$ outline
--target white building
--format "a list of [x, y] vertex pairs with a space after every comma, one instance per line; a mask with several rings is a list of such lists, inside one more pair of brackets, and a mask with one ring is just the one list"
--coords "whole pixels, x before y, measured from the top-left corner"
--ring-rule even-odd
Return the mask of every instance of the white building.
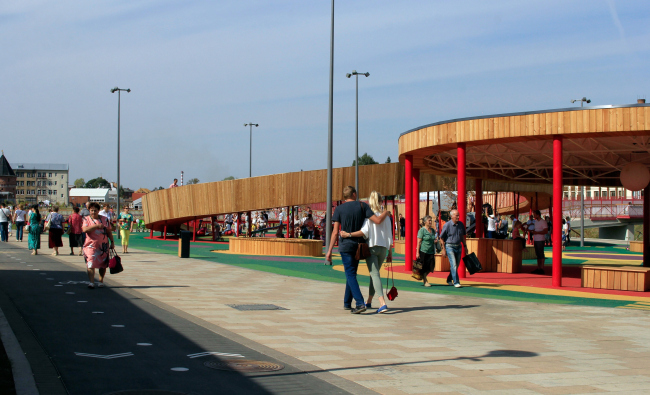
[[24, 201], [28, 203], [37, 203], [45, 201], [49, 201], [53, 204], [63, 204], [68, 205], [69, 201], [68, 188], [68, 176], [69, 168], [67, 164], [27, 163], [14, 163], [12, 167], [17, 176], [16, 197], [16, 201]]
[[[642, 191], [631, 191], [621, 187], [586, 187], [585, 200], [596, 199], [640, 199], [642, 196]], [[564, 199], [579, 200], [581, 187], [577, 186], [564, 186]]]
[[88, 198], [88, 201], [104, 203], [105, 202], [110, 202], [109, 189], [107, 188], [71, 188], [70, 191], [70, 199], [75, 200], [74, 198]]

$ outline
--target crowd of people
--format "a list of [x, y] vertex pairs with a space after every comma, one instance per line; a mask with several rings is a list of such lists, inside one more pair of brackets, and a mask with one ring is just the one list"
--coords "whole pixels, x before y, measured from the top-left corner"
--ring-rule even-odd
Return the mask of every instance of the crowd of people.
[[18, 242], [22, 242], [24, 234], [27, 233], [28, 249], [32, 251], [32, 255], [38, 255], [41, 245], [41, 235], [47, 231], [49, 249], [53, 250], [52, 255], [60, 255], [60, 249], [63, 245], [63, 234], [67, 233], [69, 241], [70, 255], [76, 255], [74, 249], [79, 248], [78, 256], [83, 256], [87, 266], [87, 273], [90, 281], [88, 287], [94, 289], [95, 269], [99, 269], [99, 287], [103, 287], [103, 281], [108, 263], [109, 250], [115, 249], [112, 232], [119, 230], [121, 237], [122, 253], [128, 254], [129, 239], [131, 232], [140, 227], [138, 222], [130, 212], [129, 207], [123, 207], [119, 214], [115, 214], [113, 209], [106, 203], [102, 208], [97, 202], [87, 202], [83, 208], [73, 207], [73, 212], [66, 218], [59, 212], [59, 206], [50, 207], [47, 216], [42, 215], [40, 211], [42, 207], [37, 204], [26, 207], [22, 203], [12, 207], [0, 203], [0, 239], [3, 243], [8, 241], [15, 224], [15, 237]]

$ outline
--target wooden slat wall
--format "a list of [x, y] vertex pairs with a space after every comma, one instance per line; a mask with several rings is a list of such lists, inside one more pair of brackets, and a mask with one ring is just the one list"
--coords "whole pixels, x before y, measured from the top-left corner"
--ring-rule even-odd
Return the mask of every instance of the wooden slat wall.
[[[143, 197], [143, 211], [145, 221], [149, 227], [162, 224], [166, 221], [170, 224], [181, 223], [196, 217], [200, 218], [215, 215], [323, 202], [327, 200], [326, 191], [327, 170], [315, 170], [209, 183], [197, 184], [151, 192]], [[359, 196], [364, 198], [369, 196], [372, 190], [376, 190], [385, 196], [404, 195], [404, 166], [398, 163], [363, 166], [359, 166], [360, 190]], [[333, 169], [333, 200], [343, 200], [342, 191], [345, 186], [354, 184], [354, 167]], [[440, 182], [437, 176], [424, 174], [421, 177], [421, 190], [432, 190], [439, 187]]]
[[650, 268], [634, 267], [607, 267], [583, 266], [581, 274], [581, 287], [616, 290], [644, 292], [650, 290]]
[[481, 263], [484, 272], [519, 273], [522, 267], [522, 254], [520, 242], [514, 240], [492, 239], [481, 239], [467, 238], [468, 250], [470, 253], [474, 252]]
[[[646, 131], [650, 129], [650, 105], [631, 105], [627, 107], [606, 109], [592, 109], [582, 110], [578, 108], [574, 110], [487, 118], [451, 122], [423, 128], [404, 135], [399, 138], [399, 151], [400, 161], [403, 161], [403, 155], [412, 153], [417, 150], [436, 146], [440, 148], [437, 152], [447, 150], [453, 145], [460, 142], [472, 143], [477, 142], [487, 144], [495, 141], [486, 142], [482, 140], [507, 139], [514, 139], [526, 137], [545, 137], [556, 135], [587, 133], [604, 133]], [[436, 153], [430, 149], [427, 154]]]

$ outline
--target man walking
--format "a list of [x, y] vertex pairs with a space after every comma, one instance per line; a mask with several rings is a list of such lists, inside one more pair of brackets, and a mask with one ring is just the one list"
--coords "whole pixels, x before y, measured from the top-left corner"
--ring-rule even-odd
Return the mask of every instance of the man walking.
[[541, 214], [539, 210], [535, 210], [533, 214], [534, 214], [534, 221], [531, 229], [531, 234], [533, 235], [533, 239], [534, 249], [536, 254], [538, 267], [531, 274], [545, 274], [544, 269], [545, 254], [544, 253], [545, 240], [545, 236], [548, 232], [548, 225], [546, 221], [541, 218]]
[[402, 214], [399, 214], [399, 218], [400, 236], [403, 240], [405, 236], [405, 228], [406, 224], [405, 219]]
[[[326, 259], [331, 265], [332, 257], [332, 250], [337, 239], [340, 230], [350, 233], [360, 231], [366, 218], [376, 224], [380, 224], [388, 216], [388, 211], [385, 211], [378, 217], [373, 213], [369, 206], [365, 203], [357, 201], [357, 196], [356, 189], [351, 186], [347, 186], [343, 190], [344, 203], [336, 207], [332, 218], [333, 224], [333, 229], [328, 251], [326, 255]], [[363, 299], [356, 276], [359, 262], [355, 257], [359, 242], [363, 241], [363, 238], [350, 237], [339, 239], [339, 252], [344, 266], [346, 278], [346, 285], [344, 297], [344, 309], [350, 309], [352, 314], [359, 314], [366, 310], [366, 306]], [[353, 297], [356, 303], [356, 307], [352, 308], [352, 301]]]
[[464, 223], [459, 220], [459, 211], [455, 209], [450, 212], [451, 220], [444, 225], [440, 235], [440, 239], [442, 244], [442, 257], [448, 257], [450, 265], [450, 273], [447, 278], [447, 283], [457, 288], [461, 288], [458, 275], [458, 267], [461, 257], [461, 244], [464, 249], [466, 255], [468, 254], [466, 242], [466, 228]]

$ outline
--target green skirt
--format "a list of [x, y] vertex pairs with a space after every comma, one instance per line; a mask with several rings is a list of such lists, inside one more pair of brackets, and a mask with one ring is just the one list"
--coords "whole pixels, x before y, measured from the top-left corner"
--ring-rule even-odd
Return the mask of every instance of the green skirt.
[[40, 225], [30, 225], [29, 228], [28, 245], [29, 250], [41, 249], [40, 242], [41, 229]]

